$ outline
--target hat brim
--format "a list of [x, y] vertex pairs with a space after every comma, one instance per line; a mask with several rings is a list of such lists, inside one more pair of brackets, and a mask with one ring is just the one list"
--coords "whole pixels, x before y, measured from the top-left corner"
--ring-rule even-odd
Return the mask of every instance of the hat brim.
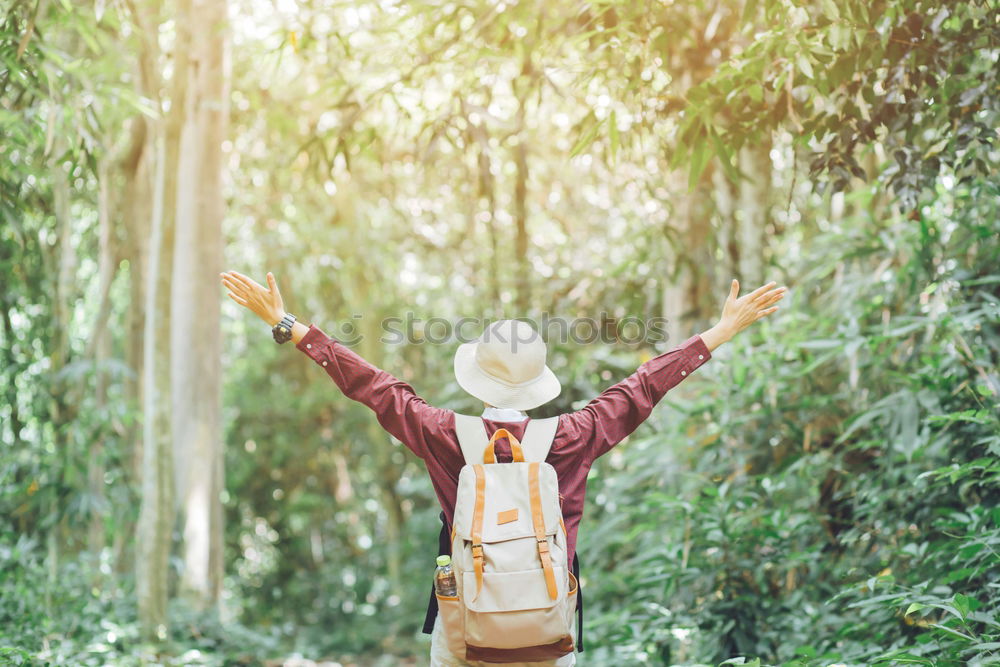
[[459, 385], [471, 395], [495, 407], [522, 410], [527, 410], [541, 405], [557, 397], [561, 392], [561, 385], [558, 379], [547, 365], [538, 378], [529, 383], [513, 386], [503, 383], [483, 372], [476, 362], [475, 356], [478, 342], [471, 342], [460, 345], [456, 352], [454, 360], [454, 373]]

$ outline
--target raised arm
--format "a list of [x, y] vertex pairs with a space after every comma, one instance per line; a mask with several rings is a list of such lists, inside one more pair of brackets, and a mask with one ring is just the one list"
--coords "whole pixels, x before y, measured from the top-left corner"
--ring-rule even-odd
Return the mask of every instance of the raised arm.
[[583, 454], [591, 461], [606, 453], [630, 434], [650, 415], [655, 406], [669, 390], [691, 375], [693, 371], [712, 358], [711, 352], [757, 320], [777, 310], [773, 305], [785, 295], [786, 287], [771, 289], [776, 283], [771, 282], [738, 299], [739, 283], [734, 279], [719, 322], [705, 332], [692, 336], [680, 345], [644, 363], [629, 377], [606, 390], [580, 410], [561, 416], [565, 423], [575, 430], [575, 442], [590, 449]]
[[[346, 396], [367, 406], [373, 411], [382, 427], [422, 458], [426, 458], [429, 443], [436, 438], [444, 437], [453, 420], [453, 414], [449, 411], [431, 406], [416, 394], [410, 385], [372, 364], [313, 324], [306, 325], [296, 320], [292, 332], [292, 340], [297, 348], [325, 370], [327, 374]], [[269, 289], [234, 271], [219, 274], [233, 300], [246, 307], [272, 327], [285, 315], [283, 302], [272, 273], [267, 274]]]

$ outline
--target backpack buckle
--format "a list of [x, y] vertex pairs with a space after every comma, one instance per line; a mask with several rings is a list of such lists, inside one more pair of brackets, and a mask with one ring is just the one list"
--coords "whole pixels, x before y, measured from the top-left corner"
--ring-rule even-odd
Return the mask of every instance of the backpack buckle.
[[549, 552], [549, 548], [546, 537], [536, 537], [539, 553], [545, 553]]
[[[483, 548], [482, 544], [473, 544], [471, 548], [472, 550], [473, 558], [483, 558], [482, 552]], [[476, 549], [480, 550], [477, 554]]]

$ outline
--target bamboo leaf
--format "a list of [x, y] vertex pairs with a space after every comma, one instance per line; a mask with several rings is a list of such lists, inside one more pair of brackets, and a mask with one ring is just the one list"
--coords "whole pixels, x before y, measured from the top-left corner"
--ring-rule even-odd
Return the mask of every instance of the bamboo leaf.
[[705, 139], [706, 129], [702, 125], [693, 140], [688, 183], [688, 192], [692, 191], [700, 178], [708, 162], [710, 156], [708, 143]]
[[600, 127], [600, 123], [594, 122], [580, 137], [570, 152], [570, 158], [577, 156], [587, 148], [592, 145], [596, 137]]

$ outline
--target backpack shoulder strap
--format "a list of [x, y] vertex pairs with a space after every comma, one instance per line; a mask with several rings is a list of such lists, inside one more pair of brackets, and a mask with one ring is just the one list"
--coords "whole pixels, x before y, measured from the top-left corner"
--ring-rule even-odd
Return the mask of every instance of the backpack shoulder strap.
[[455, 414], [455, 429], [465, 462], [469, 464], [483, 463], [483, 454], [489, 442], [485, 432], [485, 428], [481, 417]]
[[[455, 414], [455, 429], [465, 462], [469, 464], [482, 463], [483, 454], [489, 443], [481, 417]], [[559, 416], [545, 419], [530, 419], [521, 442], [525, 460], [542, 462], [546, 459], [557, 429]]]
[[548, 455], [558, 426], [559, 416], [545, 419], [530, 419], [521, 442], [521, 446], [526, 461], [536, 462], [544, 462]]

